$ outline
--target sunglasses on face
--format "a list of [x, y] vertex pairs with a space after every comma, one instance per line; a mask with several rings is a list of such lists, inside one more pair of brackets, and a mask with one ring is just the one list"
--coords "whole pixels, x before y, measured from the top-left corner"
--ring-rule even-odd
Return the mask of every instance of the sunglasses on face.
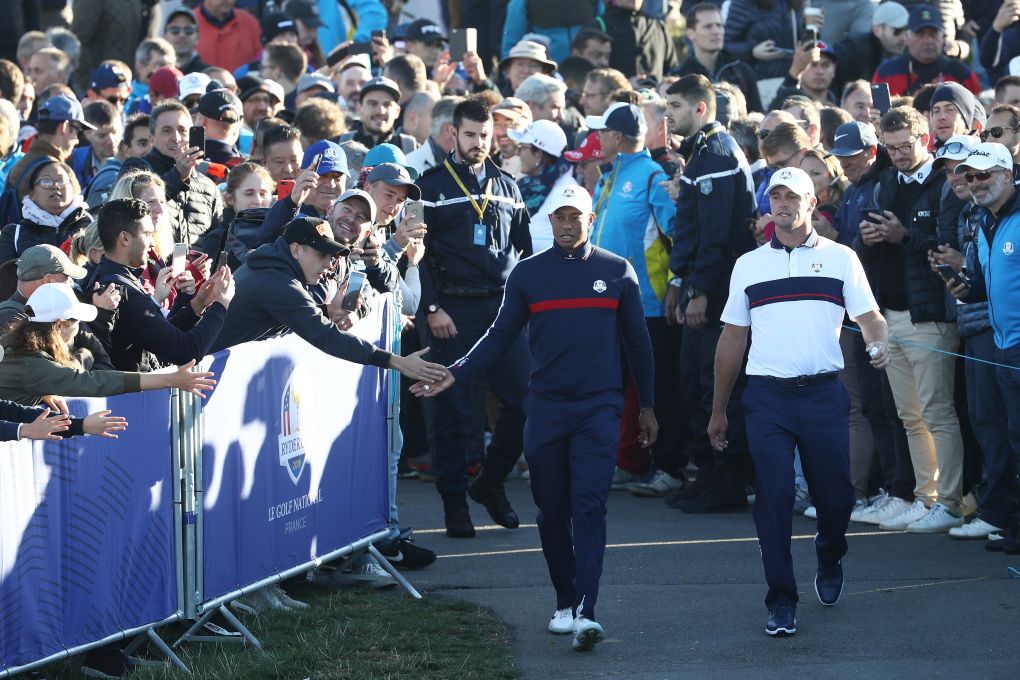
[[109, 103], [115, 106], [119, 106], [124, 104], [127, 100], [126, 97], [114, 95], [105, 98]]
[[760, 130], [758, 133], [758, 138], [761, 140], [765, 140], [768, 136], [770, 134], [771, 130]]
[[980, 134], [982, 141], [986, 141], [990, 135], [995, 139], [1000, 139], [1007, 131], [1016, 132], [1020, 129], [1020, 127], [1010, 127], [996, 126], [983, 131]]
[[893, 35], [897, 37], [901, 36], [906, 30], [906, 26], [902, 28], [894, 28], [893, 31]]
[[184, 27], [178, 26], [170, 27], [166, 30], [170, 35], [177, 36], [183, 34], [187, 36], [193, 36], [197, 31], [196, 27], [190, 26]]
[[971, 183], [975, 181], [979, 181], [983, 182], [989, 180], [994, 173], [992, 171], [984, 170], [986, 171], [970, 172], [964, 173], [964, 177], [967, 183]]

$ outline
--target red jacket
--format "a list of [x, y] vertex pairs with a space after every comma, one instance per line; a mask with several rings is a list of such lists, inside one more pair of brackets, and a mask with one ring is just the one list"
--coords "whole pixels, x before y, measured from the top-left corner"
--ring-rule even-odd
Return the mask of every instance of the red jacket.
[[233, 10], [233, 17], [221, 28], [211, 23], [200, 8], [195, 13], [199, 29], [199, 40], [197, 46], [197, 51], [201, 59], [211, 65], [222, 67], [234, 73], [240, 66], [258, 59], [262, 49], [260, 22], [246, 11], [237, 9]]

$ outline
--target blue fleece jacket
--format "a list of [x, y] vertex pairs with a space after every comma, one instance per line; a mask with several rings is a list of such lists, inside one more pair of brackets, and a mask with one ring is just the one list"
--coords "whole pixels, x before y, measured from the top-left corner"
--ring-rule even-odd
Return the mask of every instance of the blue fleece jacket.
[[654, 406], [654, 373], [651, 347], [636, 272], [629, 262], [605, 250], [586, 244], [569, 254], [557, 245], [518, 263], [507, 279], [502, 305], [493, 324], [470, 352], [450, 368], [457, 380], [468, 379], [492, 365], [508, 350], [526, 324], [533, 362], [529, 389], [542, 397], [560, 400], [582, 400], [623, 388], [620, 356], [621, 336], [638, 389], [641, 408]]

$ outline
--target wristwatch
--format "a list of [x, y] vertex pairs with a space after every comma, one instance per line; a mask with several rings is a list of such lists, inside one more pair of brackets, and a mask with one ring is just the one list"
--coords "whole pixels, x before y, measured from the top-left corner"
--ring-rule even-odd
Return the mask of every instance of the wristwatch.
[[689, 301], [697, 297], [705, 296], [707, 294], [705, 292], [693, 286], [688, 285], [687, 290], [687, 297]]
[[439, 311], [440, 307], [434, 304], [430, 304], [427, 309], [429, 314], [435, 313]]

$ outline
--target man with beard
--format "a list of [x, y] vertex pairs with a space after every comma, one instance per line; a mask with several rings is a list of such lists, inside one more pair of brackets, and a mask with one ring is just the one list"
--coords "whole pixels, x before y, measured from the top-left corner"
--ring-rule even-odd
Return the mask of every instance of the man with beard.
[[[521, 194], [511, 176], [500, 170], [488, 156], [493, 132], [493, 115], [482, 100], [468, 99], [454, 109], [455, 149], [442, 164], [426, 172], [418, 181], [425, 207], [424, 222], [429, 225], [426, 241], [426, 265], [421, 272], [422, 293], [420, 307], [427, 315], [427, 329], [435, 361], [450, 365], [469, 350], [496, 318], [508, 274], [520, 258], [532, 255], [529, 219]], [[443, 500], [447, 536], [459, 538], [473, 538], [475, 532], [466, 501], [466, 493], [484, 506], [495, 521], [506, 528], [519, 527], [519, 520], [506, 498], [503, 483], [522, 450], [524, 420], [522, 403], [531, 362], [523, 334], [511, 340], [504, 360], [487, 372], [490, 386], [502, 404], [481, 475], [469, 487], [467, 478], [468, 444], [478, 438], [470, 431], [475, 423], [470, 381], [460, 381], [438, 398], [435, 428], [434, 454], [437, 488]]]
[[350, 131], [340, 137], [339, 142], [353, 140], [363, 144], [370, 149], [382, 143], [390, 143], [401, 149], [405, 154], [414, 151], [418, 146], [417, 141], [412, 136], [397, 132], [395, 126], [400, 114], [400, 107], [399, 103], [401, 95], [398, 85], [389, 78], [375, 77], [361, 87], [357, 111], [359, 118]]
[[[731, 431], [730, 446], [715, 455], [700, 434], [706, 431], [713, 402], [715, 353], [723, 327], [720, 316], [726, 301], [728, 278], [737, 257], [753, 248], [754, 242], [748, 227], [755, 210], [754, 189], [749, 166], [737, 143], [715, 119], [716, 97], [710, 81], [705, 76], [694, 74], [683, 77], [667, 89], [667, 114], [672, 132], [688, 139], [681, 153], [690, 159], [680, 182], [670, 267], [674, 277], [666, 294], [665, 309], [667, 324], [684, 326], [681, 345], [680, 366], [686, 409], [694, 442], [688, 453], [698, 467], [697, 482], [667, 497], [667, 504], [690, 513], [745, 511], [747, 506], [742, 473], [748, 456], [739, 396], [730, 401], [729, 415]], [[744, 380], [737, 381], [738, 396]]]

